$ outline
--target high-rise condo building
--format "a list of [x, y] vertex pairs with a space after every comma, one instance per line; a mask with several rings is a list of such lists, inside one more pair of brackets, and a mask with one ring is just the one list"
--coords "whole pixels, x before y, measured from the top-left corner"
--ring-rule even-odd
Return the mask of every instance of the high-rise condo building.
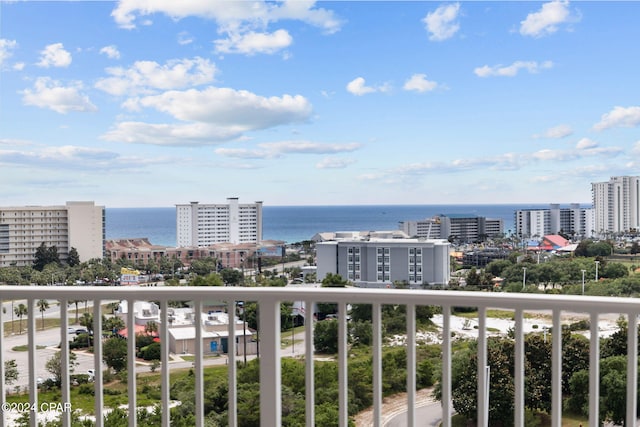
[[262, 239], [262, 201], [251, 204], [240, 204], [237, 198], [228, 198], [226, 204], [200, 204], [196, 202], [176, 205], [177, 247], [205, 247], [217, 243], [260, 243]]
[[570, 236], [583, 237], [592, 237], [594, 228], [594, 210], [591, 208], [582, 208], [578, 203], [571, 203], [568, 208], [562, 207], [558, 204], [550, 204], [549, 209], [524, 209], [515, 211], [515, 235], [522, 237], [542, 237], [547, 235], [563, 233]]
[[43, 243], [48, 247], [56, 246], [61, 261], [66, 261], [70, 248], [76, 248], [81, 262], [94, 258], [102, 258], [104, 253], [105, 223], [104, 206], [97, 206], [91, 201], [86, 202], [68, 202], [63, 206], [36, 206], [0, 207], [0, 267], [32, 265], [34, 261], [37, 248]]
[[592, 193], [593, 205], [595, 213], [595, 231], [600, 234], [611, 232], [617, 233], [622, 232], [637, 231], [640, 227], [640, 176], [614, 176], [607, 182], [592, 183]]

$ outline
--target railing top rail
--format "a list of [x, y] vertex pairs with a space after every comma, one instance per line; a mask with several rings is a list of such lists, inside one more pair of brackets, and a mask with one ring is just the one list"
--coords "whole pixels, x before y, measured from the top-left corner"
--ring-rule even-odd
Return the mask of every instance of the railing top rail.
[[515, 293], [476, 292], [443, 290], [404, 290], [394, 289], [348, 288], [240, 287], [196, 287], [186, 286], [144, 287], [100, 286], [0, 286], [0, 299], [4, 300], [32, 298], [37, 299], [56, 299], [79, 300], [106, 299], [170, 301], [175, 300], [223, 300], [247, 301], [260, 300], [293, 301], [310, 300], [319, 302], [350, 303], [411, 304], [421, 305], [472, 306], [476, 307], [537, 310], [558, 310], [589, 313], [640, 313], [640, 299], [632, 298]]

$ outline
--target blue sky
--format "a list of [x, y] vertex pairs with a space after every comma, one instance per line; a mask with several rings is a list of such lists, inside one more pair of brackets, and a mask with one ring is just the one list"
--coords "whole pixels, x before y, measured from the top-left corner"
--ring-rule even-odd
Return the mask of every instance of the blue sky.
[[0, 194], [2, 205], [61, 204], [69, 200], [93, 200], [108, 207], [170, 206], [191, 201], [215, 203], [237, 196], [241, 202], [263, 201], [268, 205], [369, 204], [590, 203], [591, 184], [618, 175], [637, 175], [640, 150], [640, 44], [640, 2], [511, 2], [353, 1], [319, 2], [296, 0], [285, 2], [189, 0], [123, 0], [119, 2], [0, 2]]

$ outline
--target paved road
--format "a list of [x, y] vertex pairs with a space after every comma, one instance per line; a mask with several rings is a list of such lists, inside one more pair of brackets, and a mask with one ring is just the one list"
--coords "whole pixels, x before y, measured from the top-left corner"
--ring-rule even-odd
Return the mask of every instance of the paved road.
[[[14, 351], [15, 347], [28, 345], [28, 336], [25, 331], [24, 333], [11, 335], [3, 338], [2, 347], [5, 361], [10, 360], [16, 360], [18, 367], [19, 375], [18, 380], [7, 388], [13, 392], [17, 386], [23, 388], [28, 385], [29, 376], [28, 351]], [[53, 328], [42, 331], [40, 330], [36, 332], [36, 344], [38, 347], [36, 351], [36, 376], [46, 380], [52, 376], [45, 368], [46, 363], [55, 353], [59, 351], [58, 347], [61, 341], [60, 328]], [[75, 368], [74, 373], [86, 373], [88, 369], [93, 368], [93, 355], [80, 352], [76, 352], [78, 366]]]
[[[416, 425], [423, 426], [438, 426], [442, 420], [442, 408], [440, 402], [434, 402], [423, 406], [416, 407], [415, 412]], [[385, 427], [403, 427], [407, 426], [407, 414], [405, 411], [394, 416], [382, 425]]]

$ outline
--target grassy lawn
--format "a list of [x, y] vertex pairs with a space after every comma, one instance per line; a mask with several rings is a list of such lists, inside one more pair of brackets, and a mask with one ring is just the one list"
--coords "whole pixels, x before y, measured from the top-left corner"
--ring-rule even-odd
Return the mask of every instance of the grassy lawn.
[[[137, 403], [139, 407], [156, 405], [161, 402], [161, 377], [159, 373], [150, 373], [139, 373], [137, 377]], [[128, 404], [126, 372], [121, 379], [114, 375], [110, 375], [113, 379], [104, 385], [103, 394], [105, 407], [113, 408]], [[94, 414], [94, 405], [95, 399], [93, 394], [94, 388], [93, 382], [71, 387], [71, 407], [74, 411], [78, 410], [85, 414]], [[39, 403], [62, 403], [60, 389], [51, 390], [39, 390], [38, 395]], [[205, 379], [219, 380], [226, 377], [226, 366], [205, 367], [204, 374]], [[177, 369], [170, 372], [170, 384], [191, 375], [188, 369]], [[7, 403], [17, 402], [25, 403], [29, 401], [29, 393], [7, 395]]]
[[[26, 345], [22, 345], [20, 346], [16, 346], [12, 348], [12, 351], [28, 351], [28, 346]], [[36, 348], [37, 350], [46, 348], [46, 346], [37, 345]]]
[[[23, 318], [21, 322], [14, 314], [14, 320], [4, 321], [4, 335], [8, 336], [12, 334], [21, 334], [26, 333], [26, 329], [28, 324], [28, 320]], [[59, 329], [61, 323], [59, 318], [53, 318], [45, 317], [43, 322], [40, 312], [38, 312], [36, 316], [36, 331], [58, 327]], [[75, 305], [69, 305], [73, 308], [68, 309], [68, 318], [69, 324], [76, 324], [76, 312]], [[79, 319], [85, 312], [93, 314], [93, 308], [91, 307], [84, 308], [84, 303], [79, 303], [77, 315]], [[102, 314], [108, 315], [112, 314], [112, 311], [107, 304], [103, 304], [101, 307]], [[3, 317], [10, 316], [10, 312], [8, 315], [4, 313]], [[56, 303], [52, 303], [51, 306], [57, 305]]]

